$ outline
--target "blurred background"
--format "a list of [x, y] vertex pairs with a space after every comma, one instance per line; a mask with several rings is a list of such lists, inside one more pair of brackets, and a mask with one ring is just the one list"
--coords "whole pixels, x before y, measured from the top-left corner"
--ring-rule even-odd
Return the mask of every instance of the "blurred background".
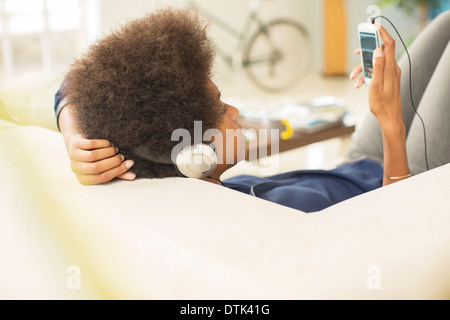
[[[241, 65], [235, 63], [227, 64], [225, 60], [217, 57], [215, 79], [225, 99], [240, 106], [247, 105], [259, 106], [274, 105], [288, 100], [306, 101], [323, 96], [332, 96], [343, 100], [356, 124], [367, 110], [367, 86], [356, 91], [348, 76], [353, 67], [360, 63], [360, 57], [353, 52], [358, 47], [357, 24], [366, 21], [372, 12], [367, 12], [368, 8], [375, 9], [392, 20], [407, 44], [411, 44], [416, 36], [439, 12], [450, 9], [450, 0], [262, 0], [257, 12], [262, 21], [284, 18], [300, 23], [308, 34], [311, 53], [307, 71], [292, 85], [284, 90], [273, 92], [261, 89], [248, 76]], [[188, 1], [180, 0], [10, 0], [0, 0], [0, 28], [1, 40], [0, 63], [0, 86], [31, 77], [49, 76], [61, 79], [72, 61], [98, 39], [130, 20], [167, 6], [186, 6]], [[255, 24], [245, 31], [245, 21], [249, 14], [250, 0], [195, 0], [196, 6], [204, 9], [228, 24], [248, 38], [257, 31]], [[238, 38], [231, 35], [212, 18], [210, 33], [217, 46], [233, 58], [241, 54]], [[320, 144], [322, 157], [317, 157], [317, 145], [310, 147], [307, 152], [316, 154], [305, 167], [323, 167], [332, 166], [323, 159], [337, 159], [344, 150], [340, 144], [335, 148]], [[405, 52], [397, 38], [398, 58]], [[393, 30], [388, 25], [382, 22], [389, 32]]]
[[[98, 38], [131, 19], [138, 18], [151, 11], [166, 6], [185, 6], [188, 1], [178, 0], [62, 0], [0, 0], [0, 27], [1, 41], [0, 64], [0, 78], [2, 82], [16, 78], [32, 72], [58, 73], [63, 71], [67, 64], [80, 52]], [[434, 4], [440, 2], [442, 9], [446, 9], [449, 1], [434, 1], [412, 0], [406, 1], [384, 0], [262, 0], [259, 13], [263, 20], [285, 17], [298, 21], [306, 27], [310, 34], [313, 47], [312, 71], [319, 73], [324, 71], [325, 36], [325, 7], [327, 2], [341, 3], [344, 9], [336, 14], [343, 15], [346, 34], [342, 39], [346, 48], [346, 72], [359, 62], [358, 57], [354, 55], [354, 49], [358, 47], [358, 40], [355, 35], [358, 23], [365, 21], [369, 15], [365, 12], [370, 5], [379, 5], [384, 14], [394, 21], [403, 38], [411, 41], [423, 26], [423, 4], [430, 6], [426, 15], [427, 22], [435, 12]], [[196, 0], [197, 5], [207, 9], [239, 30], [243, 29], [248, 10], [249, 0]], [[237, 40], [229, 36], [219, 28], [215, 28], [213, 23], [212, 32], [214, 40], [222, 47], [228, 47], [232, 52]], [[396, 3], [404, 3], [401, 7]]]

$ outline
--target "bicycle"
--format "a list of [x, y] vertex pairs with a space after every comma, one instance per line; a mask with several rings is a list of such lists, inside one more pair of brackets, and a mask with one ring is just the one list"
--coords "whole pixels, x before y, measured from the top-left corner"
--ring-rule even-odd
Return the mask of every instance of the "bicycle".
[[[262, 0], [250, 0], [245, 24], [242, 31], [237, 30], [223, 20], [205, 9], [200, 7], [193, 1], [188, 1], [188, 7], [197, 9], [199, 13], [225, 31], [238, 39], [239, 61], [236, 62], [236, 56], [227, 53], [216, 45], [216, 50], [219, 56], [231, 67], [237, 64], [243, 67], [249, 78], [259, 87], [270, 92], [274, 92], [287, 89], [294, 85], [299, 78], [307, 73], [311, 64], [311, 43], [309, 33], [303, 25], [296, 21], [280, 18], [265, 22], [259, 17], [258, 13]], [[251, 36], [249, 33], [254, 23], [257, 28]]]

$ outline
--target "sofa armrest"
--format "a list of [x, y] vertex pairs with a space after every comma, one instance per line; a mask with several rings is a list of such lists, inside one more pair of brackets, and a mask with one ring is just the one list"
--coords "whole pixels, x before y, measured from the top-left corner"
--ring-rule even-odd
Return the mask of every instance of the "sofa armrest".
[[307, 214], [199, 180], [178, 178], [113, 182], [98, 186], [81, 186], [71, 172], [62, 137], [59, 133], [42, 128], [10, 125], [0, 126], [0, 166], [2, 170], [0, 185], [2, 214], [0, 218], [0, 255], [3, 262], [0, 266], [0, 298], [98, 298], [201, 299], [410, 299], [447, 298], [450, 287], [450, 252], [449, 213], [450, 169], [448, 165], [347, 201], [317, 213]]

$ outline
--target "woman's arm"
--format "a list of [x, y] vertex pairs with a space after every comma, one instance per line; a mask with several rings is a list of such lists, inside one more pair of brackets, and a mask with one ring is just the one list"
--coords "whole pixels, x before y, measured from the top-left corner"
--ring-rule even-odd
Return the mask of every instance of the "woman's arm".
[[71, 161], [71, 169], [76, 175], [80, 183], [85, 185], [100, 184], [111, 180], [117, 178], [128, 180], [133, 180], [136, 176], [132, 171], [128, 171], [134, 164], [132, 160], [122, 161], [125, 159], [112, 144], [107, 140], [96, 139], [94, 140], [84, 138], [77, 126], [74, 120], [72, 112], [73, 105], [67, 104], [61, 111], [58, 118], [59, 127], [63, 135], [67, 151]]
[[[383, 185], [387, 185], [411, 176], [407, 161], [406, 142], [406, 131], [402, 116], [402, 107], [400, 91], [400, 81], [401, 71], [395, 60], [395, 42], [385, 29], [379, 25], [379, 31], [384, 43], [381, 49], [375, 50], [373, 62], [374, 70], [373, 77], [369, 89], [369, 103], [371, 112], [375, 115], [380, 124], [382, 133], [384, 161], [384, 174]], [[351, 74], [352, 79], [363, 70], [359, 65]], [[364, 80], [361, 77], [356, 84], [357, 88], [361, 86]]]

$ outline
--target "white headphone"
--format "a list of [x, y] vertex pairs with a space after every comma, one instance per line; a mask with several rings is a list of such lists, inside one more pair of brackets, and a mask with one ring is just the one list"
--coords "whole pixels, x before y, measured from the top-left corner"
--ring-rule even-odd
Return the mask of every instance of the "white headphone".
[[184, 176], [190, 178], [203, 178], [208, 176], [214, 172], [216, 168], [218, 163], [218, 159], [217, 155], [215, 151], [211, 146], [204, 144], [197, 144], [195, 145], [190, 145], [183, 148], [178, 154], [176, 158], [176, 166], [178, 171]]

